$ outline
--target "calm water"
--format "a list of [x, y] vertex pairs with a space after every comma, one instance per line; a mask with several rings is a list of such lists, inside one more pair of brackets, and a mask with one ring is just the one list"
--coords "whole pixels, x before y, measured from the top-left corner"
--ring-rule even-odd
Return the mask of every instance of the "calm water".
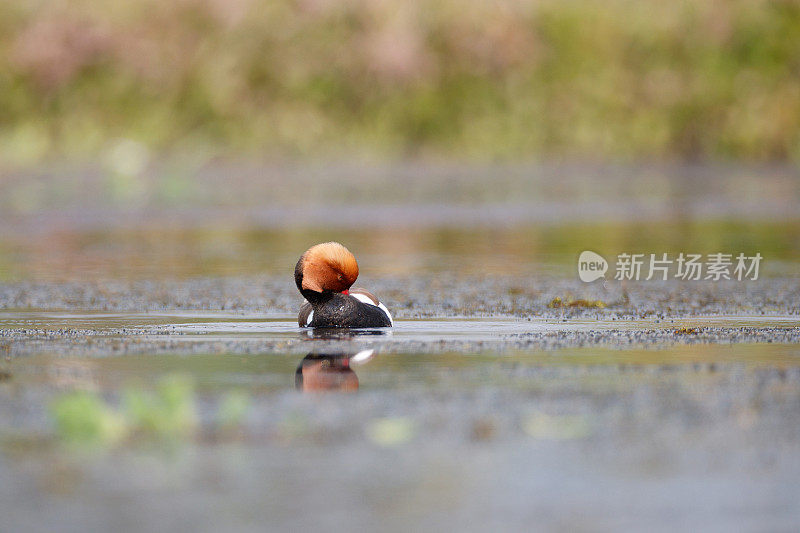
[[[281, 340], [352, 341], [363, 346], [345, 354], [331, 348], [331, 358], [348, 358], [367, 348], [373, 353], [367, 360], [357, 362], [364, 386], [383, 388], [398, 382], [413, 386], [426, 381], [425, 375], [450, 369], [476, 371], [499, 364], [512, 363], [528, 365], [668, 365], [719, 362], [771, 366], [800, 366], [800, 348], [790, 345], [711, 345], [675, 346], [656, 350], [592, 348], [577, 348], [552, 351], [529, 350], [498, 353], [486, 352], [480, 344], [513, 339], [528, 334], [585, 331], [627, 331], [708, 327], [759, 327], [800, 328], [799, 316], [735, 317], [722, 316], [659, 320], [655, 318], [632, 320], [575, 319], [567, 321], [552, 319], [474, 319], [398, 320], [392, 329], [349, 331], [312, 331], [298, 327], [292, 318], [220, 312], [119, 313], [22, 311], [0, 311], [0, 329], [23, 329], [58, 332], [64, 330], [88, 330], [84, 337], [112, 335], [124, 342], [157, 341], [183, 344], [233, 341], [254, 343]], [[104, 384], [112, 389], [130, 380], [152, 381], [165, 374], [178, 373], [193, 375], [205, 384], [219, 386], [242, 384], [259, 388], [291, 388], [294, 371], [301, 359], [296, 353], [266, 353], [259, 355], [201, 355], [116, 356], [112, 352], [102, 357], [63, 356], [43, 344], [41, 355], [15, 359], [5, 364], [19, 384], [29, 379], [45, 380], [69, 377], [65, 382], [73, 386]], [[461, 340], [472, 344], [475, 348], [464, 354], [418, 353], [398, 353], [398, 346]], [[389, 353], [381, 354], [381, 347], [389, 341], [393, 343]], [[383, 371], [395, 374], [371, 379], [372, 374], [380, 376]], [[323, 354], [327, 351], [315, 345], [314, 351]], [[479, 379], [469, 386], [483, 385]]]
[[[437, 353], [381, 351], [387, 340], [465, 339], [476, 342], [534, 332], [697, 326], [751, 326], [798, 327], [799, 317], [719, 317], [657, 323], [653, 320], [615, 321], [430, 320], [398, 321], [393, 331], [355, 337], [360, 347], [348, 352], [315, 349], [308, 353], [193, 354], [65, 355], [54, 349], [1, 362], [0, 395], [0, 480], [0, 510], [11, 530], [157, 529], [167, 524], [176, 529], [254, 531], [263, 528], [391, 529], [527, 530], [533, 524], [546, 529], [653, 529], [676, 526], [790, 530], [798, 523], [797, 499], [800, 350], [796, 344], [683, 345], [649, 349], [576, 348], [491, 352], [481, 350]], [[179, 441], [135, 441], [109, 448], [70, 451], [53, 442], [49, 408], [74, 389], [91, 391], [113, 408], [127, 389], [151, 390], [169, 376], [182, 376], [194, 383], [200, 432]], [[104, 336], [125, 327], [136, 335], [114, 334], [119, 343], [136, 339], [186, 342], [309, 338], [287, 318], [215, 312], [109, 313], [6, 311], [0, 315], [0, 329], [26, 328], [56, 332], [68, 327]], [[246, 394], [247, 410], [241, 425], [233, 432], [218, 434], [214, 422], [231, 390]], [[359, 394], [302, 394], [297, 390], [355, 392]]]

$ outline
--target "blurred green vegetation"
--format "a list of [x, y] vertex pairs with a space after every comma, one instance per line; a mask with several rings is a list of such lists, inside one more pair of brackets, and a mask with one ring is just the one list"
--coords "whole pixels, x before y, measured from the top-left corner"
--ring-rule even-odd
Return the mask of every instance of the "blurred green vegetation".
[[52, 414], [59, 437], [64, 441], [72, 444], [81, 445], [112, 444], [124, 438], [127, 432], [127, 428], [123, 417], [108, 406], [97, 396], [85, 391], [76, 391], [60, 397], [52, 406]]
[[154, 150], [292, 156], [374, 155], [383, 157], [432, 156], [490, 159], [545, 157], [664, 158], [736, 158], [754, 160], [797, 160], [800, 156], [800, 2], [792, 0], [659, 1], [447, 0], [434, 3], [360, 0], [206, 0], [106, 2], [99, 0], [0, 3], [0, 160], [12, 165], [36, 164], [50, 157], [90, 158], [118, 147], [119, 138], [134, 142], [122, 157], [135, 166], [137, 145]]
[[[170, 441], [182, 441], [196, 437], [199, 430], [197, 407], [198, 400], [194, 390], [194, 383], [191, 379], [177, 375], [168, 375], [159, 384], [155, 392], [138, 387], [128, 387], [124, 392], [120, 408], [116, 409], [98, 395], [87, 391], [74, 391], [58, 397], [51, 406], [51, 412], [59, 440], [70, 445], [84, 447], [110, 446], [126, 440], [136, 439]], [[229, 435], [238, 431], [250, 406], [249, 396], [241, 391], [232, 391], [221, 398], [214, 426], [214, 434]]]
[[147, 435], [159, 436], [173, 439], [192, 434], [197, 425], [197, 417], [195, 403], [193, 382], [187, 378], [179, 376], [170, 376], [159, 385], [156, 395], [138, 388], [129, 387], [124, 393], [123, 400], [126, 424], [129, 429]]

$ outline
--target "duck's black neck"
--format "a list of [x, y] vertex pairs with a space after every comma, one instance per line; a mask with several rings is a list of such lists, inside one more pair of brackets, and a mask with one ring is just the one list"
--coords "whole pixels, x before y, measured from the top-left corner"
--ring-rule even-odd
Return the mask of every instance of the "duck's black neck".
[[335, 293], [327, 291], [322, 292], [322, 293], [305, 289], [301, 289], [300, 292], [306, 300], [310, 303], [315, 307], [322, 304], [326, 303], [332, 299]]

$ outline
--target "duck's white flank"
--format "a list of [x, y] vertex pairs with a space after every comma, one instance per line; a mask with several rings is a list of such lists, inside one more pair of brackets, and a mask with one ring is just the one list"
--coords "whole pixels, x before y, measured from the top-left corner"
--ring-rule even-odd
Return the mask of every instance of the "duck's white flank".
[[[350, 295], [364, 303], [375, 306], [375, 302], [370, 298], [366, 295], [358, 293], [353, 293]], [[380, 302], [378, 302], [377, 306], [385, 312], [389, 319], [392, 326], [393, 326], [393, 319], [388, 309], [385, 305]]]

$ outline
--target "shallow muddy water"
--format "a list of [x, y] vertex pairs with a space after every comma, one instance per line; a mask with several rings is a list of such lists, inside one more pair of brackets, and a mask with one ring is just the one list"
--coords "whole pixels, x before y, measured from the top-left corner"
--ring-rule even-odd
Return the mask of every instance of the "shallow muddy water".
[[[727, 316], [622, 320], [575, 318], [567, 319], [464, 318], [397, 320], [394, 327], [369, 330], [312, 330], [298, 327], [290, 317], [243, 313], [180, 311], [157, 313], [114, 312], [0, 311], [0, 329], [43, 338], [31, 354], [9, 359], [2, 366], [17, 387], [37, 384], [48, 389], [83, 387], [113, 392], [128, 382], [155, 383], [162, 375], [185, 374], [216, 391], [238, 385], [262, 392], [288, 390], [294, 386], [294, 372], [307, 358], [328, 358], [335, 366], [345, 360], [347, 373], [357, 371], [362, 387], [369, 389], [416, 389], [452, 372], [457, 378], [448, 382], [454, 390], [501, 386], [503, 378], [497, 374], [497, 368], [521, 367], [607, 368], [616, 373], [625, 366], [656, 369], [714, 365], [744, 365], [755, 368], [800, 368], [800, 346], [792, 344], [758, 343], [684, 345], [661, 341], [643, 345], [593, 345], [584, 342], [557, 349], [520, 348], [517, 339], [565, 334], [626, 336], [663, 330], [680, 338], [702, 331], [766, 330], [796, 332], [800, 325], [799, 316]], [[86, 356], [76, 349], [64, 354], [60, 342], [62, 335], [87, 347]], [[121, 347], [141, 344], [145, 349], [127, 354]], [[151, 354], [146, 351], [149, 342], [160, 342]], [[98, 351], [87, 348], [103, 340]], [[187, 352], [186, 345], [198, 347]]]
[[[800, 316], [711, 316], [672, 318], [604, 318], [583, 316], [564, 318], [533, 317], [525, 319], [512, 317], [412, 319], [395, 320], [394, 327], [359, 330], [300, 329], [293, 318], [275, 314], [185, 311], [151, 312], [145, 313], [125, 312], [109, 313], [85, 311], [0, 311], [0, 330], [18, 346], [25, 346], [25, 340], [38, 341], [37, 348], [24, 353], [61, 353], [64, 342], [95, 344], [100, 341], [112, 344], [91, 353], [95, 358], [118, 352], [121, 346], [144, 346], [137, 353], [147, 354], [146, 343], [160, 343], [154, 353], [187, 352], [202, 353], [207, 346], [217, 346], [209, 351], [217, 353], [228, 351], [235, 353], [272, 353], [303, 351], [304, 343], [312, 350], [368, 348], [396, 353], [432, 353], [453, 350], [467, 354], [524, 348], [519, 343], [530, 339], [573, 338], [567, 346], [576, 347], [591, 343], [592, 339], [606, 338], [619, 349], [632, 349], [626, 338], [657, 348], [669, 347], [673, 343], [663, 338], [672, 334], [674, 341], [690, 340], [702, 333], [710, 333], [716, 342], [725, 342], [734, 332], [739, 334], [738, 342], [747, 342], [747, 335], [755, 332], [782, 333], [794, 338], [800, 330]], [[534, 352], [535, 346], [529, 346], [528, 351]], [[750, 342], [761, 340], [753, 336]]]
[[[345, 366], [357, 376], [362, 390], [424, 390], [429, 386], [449, 388], [452, 393], [467, 390], [525, 386], [525, 377], [508, 380], [509, 369], [555, 367], [568, 373], [576, 368], [591, 372], [619, 373], [627, 368], [650, 369], [659, 374], [671, 367], [683, 373], [722, 366], [743, 365], [752, 368], [800, 368], [800, 347], [789, 344], [675, 346], [657, 350], [637, 348], [623, 351], [616, 349], [590, 347], [540, 351], [514, 350], [501, 353], [478, 351], [471, 353], [381, 353], [380, 348], [369, 348], [369, 358]], [[254, 354], [207, 354], [109, 355], [105, 357], [85, 357], [48, 354], [17, 358], [1, 367], [12, 376], [16, 387], [43, 386], [49, 389], [64, 390], [74, 387], [112, 392], [128, 384], [153, 384], [166, 375], [190, 376], [202, 390], [223, 391], [229, 387], [240, 387], [257, 392], [293, 390], [295, 383], [295, 372], [306, 356], [340, 359], [350, 358], [366, 350], [314, 347], [308, 354], [284, 353]], [[688, 379], [697, 378], [689, 372]]]
[[[9, 342], [32, 349], [0, 359], [0, 480], [0, 509], [7, 529], [52, 531], [188, 529], [195, 531], [286, 529], [377, 530], [394, 531], [456, 529], [463, 531], [553, 529], [753, 529], [792, 530], [799, 522], [797, 481], [800, 471], [800, 344], [768, 342], [783, 332], [797, 332], [797, 315], [699, 317], [623, 320], [579, 317], [398, 320], [390, 332], [304, 332], [285, 314], [216, 311], [118, 312], [7, 310], [0, 313], [0, 330], [14, 333]], [[54, 427], [53, 409], [75, 390], [88, 391], [113, 412], [122, 412], [128, 390], [146, 395], [177, 376], [191, 384], [197, 430], [174, 438], [137, 439], [85, 448], [68, 447]], [[580, 334], [580, 342], [555, 349], [518, 348], [518, 339]], [[242, 418], [233, 429], [220, 429], [219, 417], [234, 392], [243, 400]], [[655, 329], [666, 331], [666, 338], [645, 346], [628, 341]], [[732, 331], [767, 331], [756, 343], [741, 340], [728, 345]], [[694, 337], [694, 330], [713, 333], [701, 344], [677, 344], [672, 338]], [[592, 345], [592, 338], [608, 335], [608, 345]]]
[[[66, 354], [45, 344], [38, 355], [11, 357], [0, 364], [0, 477], [14, 482], [0, 484], [0, 509], [10, 530], [146, 530], [165, 526], [199, 531], [315, 528], [400, 530], [455, 528], [463, 531], [548, 529], [699, 528], [791, 530], [800, 518], [797, 507], [800, 443], [800, 349], [796, 343], [661, 345], [659, 349], [580, 347], [547, 350], [482, 351], [480, 340], [545, 330], [654, 327], [655, 321], [543, 321], [450, 319], [402, 321], [389, 333], [350, 336], [351, 352], [331, 348], [342, 333], [304, 340], [310, 351], [231, 353], [157, 353], [117, 354], [114, 347], [90, 355]], [[169, 376], [181, 376], [194, 384], [199, 431], [178, 440], [133, 442], [75, 451], [53, 438], [52, 406], [72, 390], [89, 390], [114, 410], [127, 390], [151, 390]], [[287, 318], [221, 313], [136, 313], [6, 312], [1, 326], [56, 332], [70, 327], [99, 339], [167, 338], [191, 343], [209, 339], [309, 338]], [[470, 338], [475, 349], [445, 352], [381, 351], [390, 339], [424, 340]], [[795, 329], [796, 317], [717, 317], [681, 321], [681, 328], [706, 323]], [[219, 432], [215, 421], [232, 390], [247, 398], [245, 417], [233, 432]]]
[[708, 316], [662, 319], [597, 319], [575, 318], [565, 319], [543, 318], [479, 318], [453, 317], [449, 318], [396, 320], [394, 327], [359, 330], [316, 330], [298, 327], [295, 318], [265, 314], [213, 311], [177, 311], [140, 313], [130, 312], [106, 313], [100, 312], [20, 311], [0, 311], [0, 329], [28, 328], [47, 331], [68, 328], [93, 330], [99, 333], [127, 328], [133, 333], [146, 332], [157, 326], [164, 334], [216, 335], [220, 336], [259, 335], [266, 337], [293, 335], [310, 338], [363, 337], [372, 339], [395, 338], [414, 340], [446, 339], [451, 336], [473, 340], [493, 340], [498, 336], [537, 332], [588, 330], [637, 330], [657, 328], [740, 327], [756, 327], [791, 328], [800, 327], [800, 316]]
[[[466, 182], [454, 176], [373, 177], [324, 167], [313, 180], [277, 171], [270, 179], [245, 179], [238, 171], [208, 179], [192, 202], [168, 204], [152, 198], [105, 200], [94, 186], [66, 198], [42, 179], [40, 208], [2, 198], [0, 242], [0, 531], [265, 530], [662, 530], [798, 530], [800, 494], [800, 226], [796, 179], [718, 173], [709, 182], [689, 171], [680, 179], [645, 180], [638, 170], [621, 180], [612, 172], [597, 180], [482, 171]], [[303, 331], [293, 319], [300, 300], [291, 276], [296, 259], [311, 244], [331, 239], [346, 243], [358, 256], [362, 282], [388, 304], [397, 319], [391, 331]], [[753, 282], [582, 282], [577, 277], [576, 260], [582, 250], [592, 250], [612, 261], [618, 253], [762, 253], [761, 279]], [[77, 390], [94, 398], [88, 409], [107, 423], [121, 423], [130, 390], [144, 401], [177, 377], [191, 384], [185, 399], [196, 426], [184, 433], [142, 437], [139, 426], [123, 439], [73, 449], [59, 427], [53, 409]], [[243, 409], [234, 425], [221, 428], [219, 419], [232, 400]], [[327, 182], [298, 199], [297, 183]]]

